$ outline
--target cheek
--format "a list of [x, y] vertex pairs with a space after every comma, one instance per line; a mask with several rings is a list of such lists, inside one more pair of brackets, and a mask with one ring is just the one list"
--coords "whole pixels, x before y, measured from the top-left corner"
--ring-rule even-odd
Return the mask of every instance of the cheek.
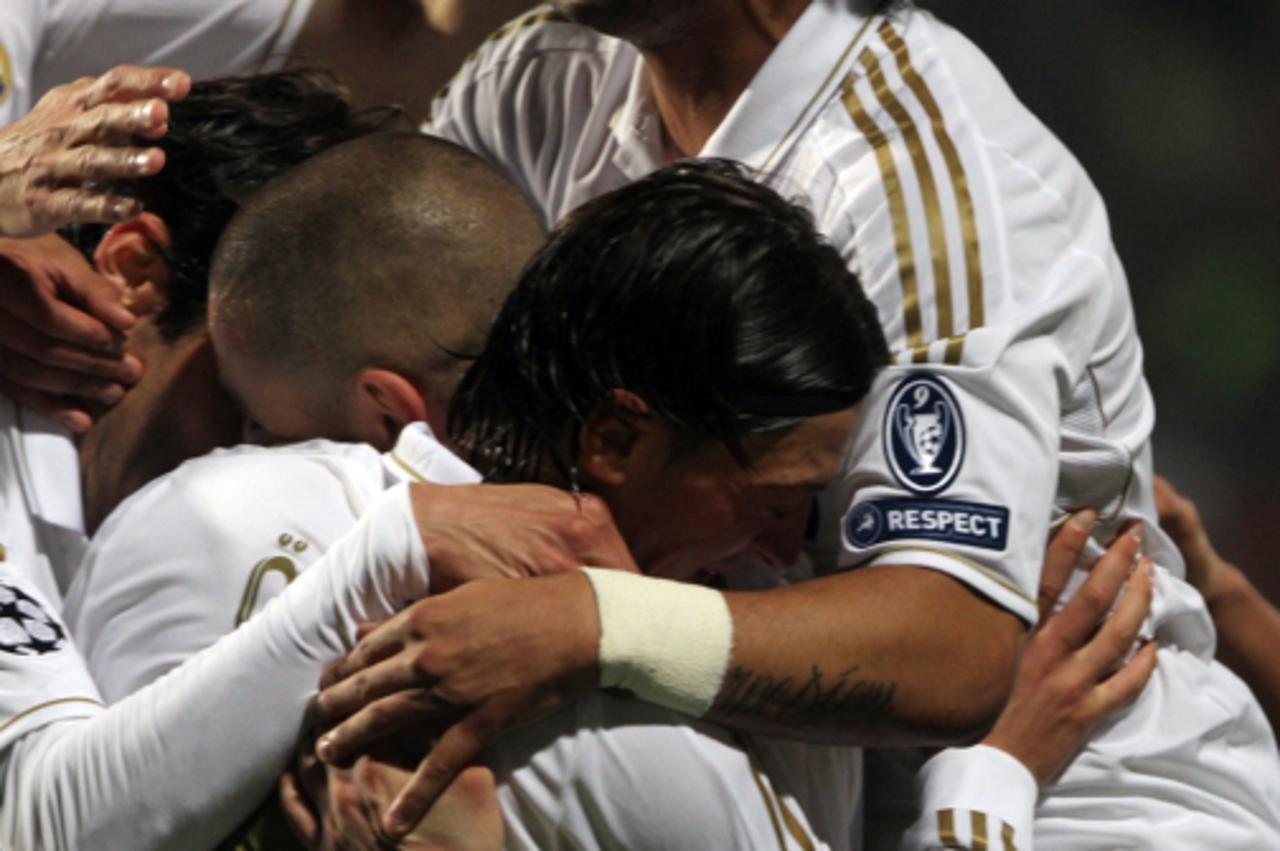
[[188, 457], [205, 453], [213, 449], [238, 443], [243, 432], [244, 421], [235, 403], [219, 386], [215, 385], [192, 399], [183, 407], [181, 429], [185, 445], [184, 452]]

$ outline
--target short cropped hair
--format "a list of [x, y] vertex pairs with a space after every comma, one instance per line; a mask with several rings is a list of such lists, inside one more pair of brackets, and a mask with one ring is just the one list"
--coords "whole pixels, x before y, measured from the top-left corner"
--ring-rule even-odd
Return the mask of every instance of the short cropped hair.
[[483, 348], [490, 323], [531, 255], [542, 245], [545, 233], [526, 197], [499, 172], [478, 156], [450, 141], [417, 133], [382, 133], [335, 147], [265, 187], [233, 220], [217, 249], [211, 284], [218, 317], [234, 317], [235, 333], [259, 366], [288, 376], [305, 391], [304, 404], [312, 415], [323, 416], [337, 408], [351, 379], [363, 368], [391, 369], [442, 398], [449, 398], [469, 362]]
[[[156, 176], [118, 181], [107, 186], [112, 193], [137, 198], [166, 224], [172, 242], [164, 252], [172, 282], [168, 307], [156, 319], [161, 333], [171, 340], [205, 323], [208, 281], [212, 257], [219, 237], [240, 206], [265, 183], [309, 158], [340, 143], [408, 121], [395, 107], [354, 110], [344, 89], [330, 74], [316, 71], [289, 71], [197, 82], [186, 99], [170, 104], [169, 133], [161, 140], [134, 139], [136, 145], [161, 147], [167, 156], [164, 169]], [[90, 259], [107, 228], [97, 224], [70, 228], [67, 235]]]
[[793, 425], [806, 418], [851, 407], [863, 398], [890, 355], [874, 308], [838, 253], [816, 230], [809, 212], [748, 178], [740, 166], [723, 160], [701, 160], [673, 165], [582, 206], [560, 225], [530, 264], [497, 318], [485, 350], [461, 382], [450, 416], [450, 434], [491, 481], [538, 480], [547, 460], [566, 472], [567, 464], [555, 454], [567, 437], [574, 452], [577, 429], [614, 388], [636, 393], [687, 442], [719, 440], [744, 464], [743, 436]]

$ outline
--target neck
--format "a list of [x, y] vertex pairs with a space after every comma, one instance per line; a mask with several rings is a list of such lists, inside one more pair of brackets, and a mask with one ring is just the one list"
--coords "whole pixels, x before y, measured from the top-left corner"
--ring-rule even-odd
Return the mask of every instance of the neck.
[[[156, 477], [165, 474], [189, 458], [238, 442], [241, 424], [234, 404], [225, 396], [217, 379], [216, 362], [202, 335], [190, 335], [172, 343], [154, 343], [142, 358], [147, 367], [143, 377], [114, 408], [102, 415], [80, 444], [81, 478], [87, 529], [92, 533], [120, 502]], [[155, 331], [149, 328], [135, 336]]]
[[713, 4], [714, 8], [692, 23], [680, 37], [654, 46], [641, 46], [647, 76], [662, 123], [664, 138], [664, 159], [669, 162], [698, 154], [779, 42], [807, 6], [810, 0], [744, 0], [740, 2]]

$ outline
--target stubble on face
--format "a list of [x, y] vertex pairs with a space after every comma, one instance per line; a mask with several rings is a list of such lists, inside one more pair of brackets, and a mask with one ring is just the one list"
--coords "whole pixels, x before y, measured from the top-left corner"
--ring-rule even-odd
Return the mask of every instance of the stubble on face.
[[627, 41], [643, 49], [663, 47], [681, 40], [691, 33], [694, 24], [708, 15], [715, 4], [712, 0], [553, 0], [553, 4], [559, 12], [573, 21], [601, 32]]

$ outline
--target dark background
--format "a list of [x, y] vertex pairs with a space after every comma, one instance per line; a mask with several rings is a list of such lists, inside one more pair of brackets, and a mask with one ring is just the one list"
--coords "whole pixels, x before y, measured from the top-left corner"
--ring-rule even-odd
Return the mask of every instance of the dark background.
[[1280, 357], [1280, 4], [1276, 0], [1167, 2], [1035, 0], [927, 0], [919, 3], [972, 38], [999, 66], [1020, 98], [1061, 138], [1085, 166], [1108, 204], [1115, 243], [1127, 271], [1145, 349], [1146, 372], [1157, 403], [1156, 468], [1197, 501], [1219, 551], [1245, 568], [1273, 601], [1280, 602]]

